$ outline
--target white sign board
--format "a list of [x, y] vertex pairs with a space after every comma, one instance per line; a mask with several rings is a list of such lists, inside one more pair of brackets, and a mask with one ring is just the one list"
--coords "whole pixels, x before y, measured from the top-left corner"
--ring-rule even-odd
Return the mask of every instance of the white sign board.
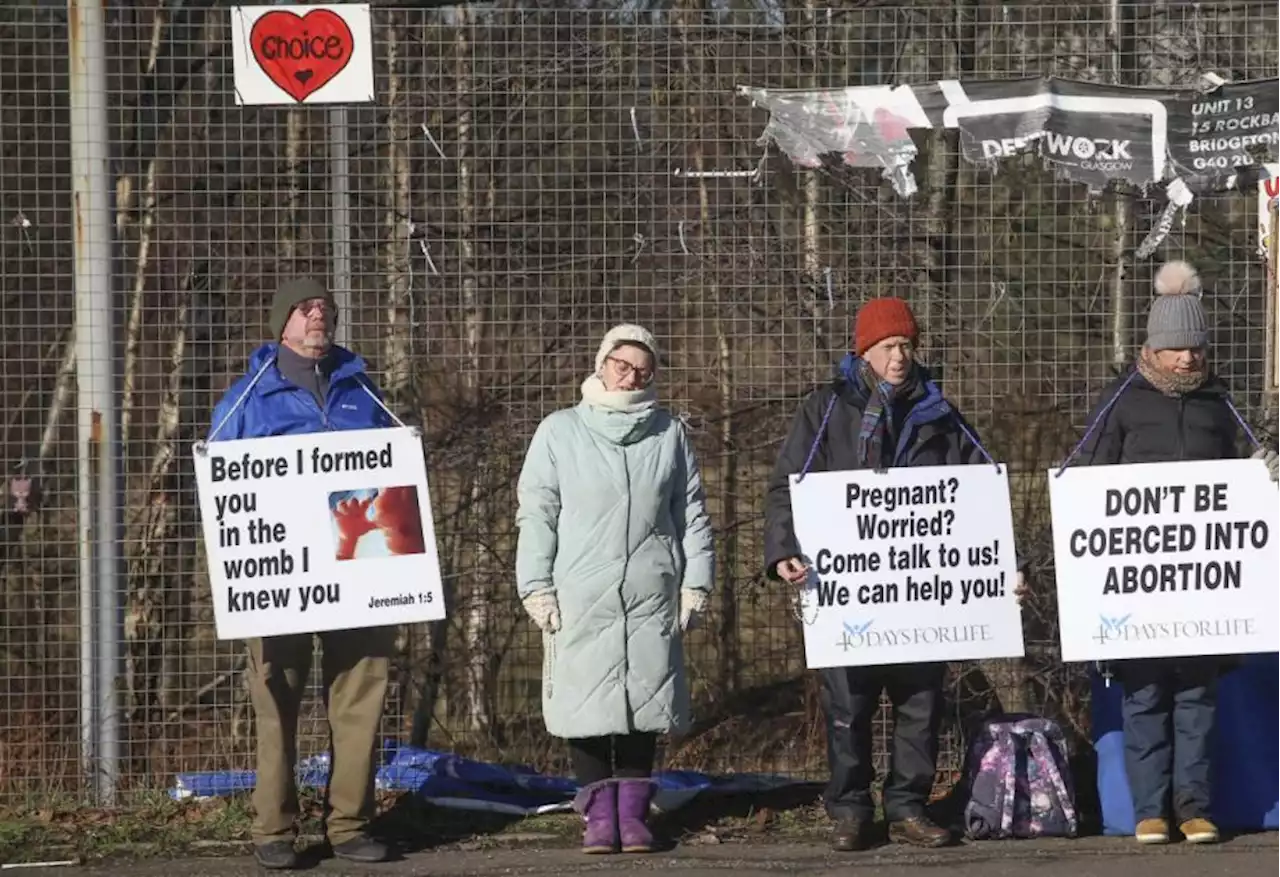
[[1017, 568], [1006, 467], [970, 465], [811, 473], [791, 476], [791, 503], [795, 532], [810, 574], [801, 599], [807, 667], [818, 668], [1023, 656], [1021, 615], [1013, 593]]
[[218, 639], [232, 639], [379, 626], [442, 619], [445, 611], [423, 451], [418, 431], [404, 428], [328, 432], [197, 444], [193, 452]]
[[327, 4], [323, 5], [239, 6], [231, 8], [231, 21], [235, 99], [238, 105], [274, 105], [371, 103], [374, 99], [373, 48], [369, 4]]
[[1070, 467], [1058, 477], [1059, 469], [1049, 469], [1049, 479], [1062, 656], [1067, 661], [1257, 653], [1280, 650], [1280, 570], [1275, 533], [1280, 512], [1280, 497], [1261, 460], [1212, 461]]

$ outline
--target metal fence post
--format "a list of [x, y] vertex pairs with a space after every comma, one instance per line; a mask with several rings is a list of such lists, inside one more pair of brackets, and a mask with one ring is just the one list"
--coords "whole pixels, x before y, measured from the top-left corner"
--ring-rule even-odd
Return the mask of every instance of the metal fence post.
[[92, 744], [87, 754], [99, 805], [114, 804], [119, 776], [119, 713], [116, 680], [119, 661], [118, 610], [119, 513], [121, 496], [118, 479], [119, 436], [114, 394], [114, 346], [112, 289], [111, 194], [109, 172], [109, 130], [107, 117], [105, 13], [103, 0], [69, 0], [69, 84], [74, 234], [74, 280], [78, 394], [78, 450], [81, 659], [81, 739]]

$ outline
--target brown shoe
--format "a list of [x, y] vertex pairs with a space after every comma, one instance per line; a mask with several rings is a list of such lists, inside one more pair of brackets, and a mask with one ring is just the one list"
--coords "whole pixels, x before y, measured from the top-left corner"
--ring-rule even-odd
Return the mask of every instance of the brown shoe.
[[1168, 843], [1170, 839], [1169, 825], [1168, 821], [1162, 818], [1150, 818], [1141, 820], [1135, 827], [1135, 838], [1138, 843], [1146, 845], [1155, 845]]
[[836, 821], [832, 827], [831, 842], [832, 850], [840, 852], [850, 852], [864, 849], [867, 841], [867, 822], [851, 818], [843, 818]]
[[919, 847], [934, 848], [945, 846], [951, 841], [951, 834], [948, 830], [933, 823], [928, 817], [921, 815], [890, 823], [888, 832], [889, 840], [895, 843], [903, 843]]
[[1203, 818], [1193, 818], [1182, 822], [1179, 828], [1186, 842], [1193, 844], [1210, 844], [1217, 843], [1220, 838], [1219, 830], [1210, 820]]

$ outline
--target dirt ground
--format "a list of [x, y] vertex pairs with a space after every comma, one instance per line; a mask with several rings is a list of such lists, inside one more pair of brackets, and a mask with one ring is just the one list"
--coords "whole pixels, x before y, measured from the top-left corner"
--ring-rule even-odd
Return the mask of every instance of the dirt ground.
[[[403, 854], [397, 861], [364, 867], [324, 857], [319, 802], [306, 799], [301, 829], [305, 873], [344, 875], [488, 877], [495, 875], [655, 874], [679, 877], [858, 874], [873, 877], [1274, 877], [1280, 857], [1276, 832], [1240, 835], [1212, 848], [1181, 845], [1141, 848], [1131, 838], [1097, 837], [1095, 820], [1085, 820], [1080, 839], [965, 843], [932, 852], [885, 844], [855, 854], [830, 853], [826, 842], [830, 826], [813, 789], [792, 789], [783, 794], [697, 801], [654, 820], [655, 833], [673, 844], [668, 850], [650, 855], [584, 856], [579, 850], [582, 820], [572, 812], [523, 817], [434, 808], [408, 795], [387, 795], [371, 830], [394, 841]], [[249, 854], [251, 808], [247, 795], [178, 803], [163, 797], [115, 812], [78, 809], [0, 815], [0, 875], [31, 873], [40, 877], [247, 877], [264, 873]], [[69, 867], [47, 863], [73, 861]]]
[[[830, 875], [855, 873], [867, 877], [1087, 877], [1269, 877], [1277, 873], [1277, 838], [1274, 833], [1238, 837], [1216, 847], [1172, 846], [1142, 849], [1128, 839], [1092, 838], [1069, 840], [973, 843], [927, 853], [891, 846], [848, 855], [831, 853], [821, 843], [774, 843], [754, 841], [686, 843], [672, 851], [645, 856], [588, 857], [570, 849], [505, 848], [501, 849], [449, 848], [410, 854], [399, 861], [376, 866], [354, 866], [331, 859], [309, 863], [306, 873], [356, 875], [458, 877], [489, 877], [493, 875], [563, 875], [608, 873], [660, 874], [669, 877], [709, 877], [732, 874], [742, 877], [785, 874]], [[246, 877], [263, 873], [249, 856], [241, 855], [217, 858], [158, 859], [84, 867], [42, 868], [35, 872], [44, 877], [99, 877], [106, 874], [133, 877]]]

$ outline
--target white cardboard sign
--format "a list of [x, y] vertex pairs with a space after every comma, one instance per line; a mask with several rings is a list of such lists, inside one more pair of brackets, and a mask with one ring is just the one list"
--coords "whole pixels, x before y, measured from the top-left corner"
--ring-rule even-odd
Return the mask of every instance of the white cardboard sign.
[[1024, 655], [1020, 612], [1013, 594], [1017, 568], [1006, 466], [970, 465], [811, 473], [791, 476], [791, 503], [795, 532], [811, 574], [800, 599], [807, 667], [816, 668], [1012, 657]]
[[274, 105], [371, 103], [374, 99], [373, 46], [369, 4], [327, 4], [323, 5], [237, 6], [231, 9], [232, 44], [235, 98], [238, 105]]
[[1076, 661], [1275, 652], [1280, 648], [1280, 575], [1276, 536], [1280, 499], [1262, 460], [1232, 460], [1072, 467], [1048, 470], [1063, 661]]
[[196, 444], [194, 461], [218, 639], [231, 639], [370, 627], [442, 619], [445, 609], [422, 445], [417, 429], [398, 428], [327, 432]]

